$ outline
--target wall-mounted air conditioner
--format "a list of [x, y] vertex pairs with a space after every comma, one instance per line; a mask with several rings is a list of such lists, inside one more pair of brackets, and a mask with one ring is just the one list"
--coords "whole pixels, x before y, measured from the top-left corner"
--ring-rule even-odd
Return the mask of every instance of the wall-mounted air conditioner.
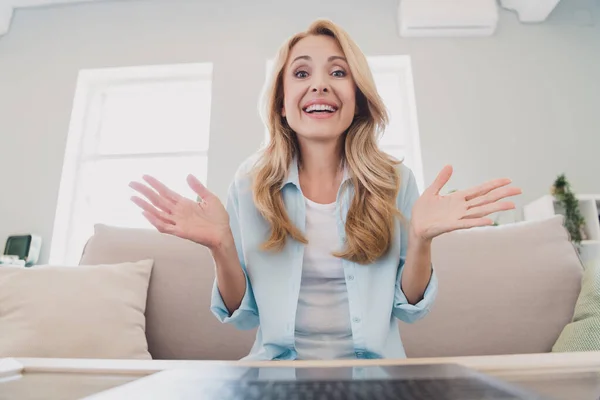
[[495, 0], [400, 0], [398, 11], [398, 25], [400, 37], [430, 37], [461, 36], [490, 36], [495, 32], [498, 21], [498, 6]]

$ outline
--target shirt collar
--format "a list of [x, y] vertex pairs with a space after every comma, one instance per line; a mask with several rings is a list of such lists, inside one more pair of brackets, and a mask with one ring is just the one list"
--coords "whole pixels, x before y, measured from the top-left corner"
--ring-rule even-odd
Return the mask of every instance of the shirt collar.
[[294, 156], [291, 161], [288, 167], [288, 175], [286, 179], [282, 184], [282, 188], [288, 184], [292, 184], [296, 186], [298, 189], [300, 186], [299, 182], [299, 178], [298, 161], [297, 156]]
[[[299, 188], [300, 188], [299, 179], [298, 159], [297, 156], [294, 156], [289, 165], [288, 170], [288, 175], [286, 179], [282, 184], [282, 188], [288, 184], [292, 184]], [[349, 171], [346, 162], [344, 166], [343, 176], [341, 184], [350, 179]]]

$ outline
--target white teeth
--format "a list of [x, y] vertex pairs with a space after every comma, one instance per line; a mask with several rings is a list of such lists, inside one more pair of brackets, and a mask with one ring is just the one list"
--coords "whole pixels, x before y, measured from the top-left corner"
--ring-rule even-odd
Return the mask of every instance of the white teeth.
[[306, 112], [317, 111], [326, 111], [335, 112], [336, 110], [335, 108], [329, 105], [321, 104], [313, 104], [305, 109]]

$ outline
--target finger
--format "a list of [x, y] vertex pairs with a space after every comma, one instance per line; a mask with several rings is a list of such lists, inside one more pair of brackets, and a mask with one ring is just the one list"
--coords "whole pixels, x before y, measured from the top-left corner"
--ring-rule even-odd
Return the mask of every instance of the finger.
[[191, 189], [202, 199], [206, 199], [212, 196], [212, 194], [196, 177], [191, 174], [187, 176], [187, 182]]
[[138, 182], [130, 182], [129, 186], [143, 195], [156, 207], [168, 213], [170, 213], [172, 209], [173, 202], [163, 197], [162, 197], [153, 190], [144, 185]]
[[161, 195], [174, 202], [175, 203], [181, 200], [182, 196], [170, 189], [160, 181], [153, 177], [148, 175], [143, 175], [143, 179], [151, 186]]
[[453, 169], [451, 165], [446, 165], [440, 172], [434, 181], [427, 190], [433, 194], [437, 195], [449, 180], [453, 172]]
[[507, 178], [501, 178], [490, 181], [478, 186], [458, 192], [461, 196], [464, 196], [467, 201], [471, 200], [476, 197], [484, 195], [497, 188], [505, 186], [513, 182]]
[[513, 209], [515, 208], [515, 204], [511, 202], [497, 202], [478, 207], [475, 207], [468, 210], [463, 218], [481, 218], [493, 213]]
[[134, 195], [131, 199], [133, 203], [134, 203], [143, 210], [148, 213], [149, 213], [162, 220], [163, 222], [174, 225], [175, 223], [169, 216], [169, 214], [157, 209], [148, 203], [144, 200]]
[[168, 224], [161, 220], [151, 213], [145, 211], [142, 213], [147, 220], [160, 232], [163, 233], [173, 234], [175, 231], [175, 225]]
[[521, 194], [522, 192], [520, 188], [510, 187], [502, 187], [493, 190], [485, 195], [476, 197], [468, 201], [467, 204], [468, 208], [471, 208], [481, 206], [495, 202], [505, 198]]

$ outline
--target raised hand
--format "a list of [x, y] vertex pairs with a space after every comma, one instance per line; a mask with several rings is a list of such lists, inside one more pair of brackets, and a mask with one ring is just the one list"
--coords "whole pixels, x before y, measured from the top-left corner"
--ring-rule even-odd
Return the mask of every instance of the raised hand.
[[187, 183], [198, 195], [201, 200], [197, 202], [181, 196], [153, 177], [145, 175], [142, 179], [147, 183], [131, 182], [129, 186], [144, 196], [148, 201], [134, 195], [131, 200], [143, 210], [143, 214], [146, 218], [159, 232], [171, 234], [182, 238], [187, 239], [211, 248], [218, 246], [224, 238], [231, 234], [229, 223], [229, 215], [219, 199], [205, 187], [198, 179], [191, 175], [187, 176]]
[[511, 183], [511, 179], [496, 179], [466, 190], [457, 191], [444, 196], [438, 194], [451, 177], [453, 171], [451, 166], [446, 166], [441, 171], [434, 182], [427, 188], [413, 206], [411, 222], [411, 232], [420, 239], [430, 240], [441, 234], [456, 230], [489, 225], [493, 224], [492, 220], [486, 217], [492, 213], [514, 209], [516, 205], [509, 201], [499, 201], [508, 197], [520, 194], [521, 190], [519, 188], [507, 186]]

